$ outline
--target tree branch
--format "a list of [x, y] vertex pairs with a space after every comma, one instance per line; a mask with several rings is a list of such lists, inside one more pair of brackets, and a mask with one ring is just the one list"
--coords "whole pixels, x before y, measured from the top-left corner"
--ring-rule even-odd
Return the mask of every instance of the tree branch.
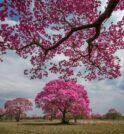
[[48, 50], [47, 48], [45, 53], [46, 55], [49, 51], [54, 49], [58, 47], [71, 36], [74, 32], [82, 30], [91, 28], [95, 28], [96, 30], [96, 31], [95, 35], [87, 40], [89, 52], [90, 54], [92, 50], [92, 44], [93, 46], [92, 42], [96, 39], [97, 39], [100, 34], [101, 25], [103, 22], [104, 21], [110, 17], [117, 4], [119, 3], [119, 0], [110, 0], [107, 7], [103, 13], [96, 19], [96, 21], [91, 24], [82, 25], [78, 27], [75, 27], [71, 28], [71, 30], [64, 36], [66, 37], [64, 37], [58, 41], [55, 45], [48, 48]]
[[45, 51], [47, 50], [41, 45], [40, 44], [37, 40], [36, 42], [33, 38], [33, 41], [27, 45], [24, 46], [16, 50], [19, 51], [20, 51], [27, 48], [33, 46], [31, 45], [36, 45], [41, 48]]
[[[90, 53], [92, 52], [93, 44], [92, 42], [99, 37], [102, 23], [111, 16], [112, 13], [116, 6], [119, 2], [119, 0], [110, 0], [108, 3], [108, 4], [105, 10], [93, 23], [89, 24], [82, 25], [77, 27], [72, 27], [72, 24], [71, 26], [71, 30], [64, 36], [66, 37], [61, 38], [56, 44], [48, 48], [45, 48], [41, 45], [40, 44], [37, 40], [36, 42], [33, 38], [33, 41], [27, 45], [22, 47], [23, 48], [20, 48], [16, 51], [19, 51], [27, 48], [28, 47], [29, 47], [35, 44], [36, 45], [39, 47], [40, 47], [44, 50], [45, 54], [46, 55], [47, 55], [49, 51], [57, 48], [58, 47], [65, 41], [74, 33], [78, 31], [86, 29], [95, 28], [96, 30], [95, 36], [94, 34], [91, 38], [90, 37], [87, 41], [88, 45], [88, 50], [89, 58], [90, 60]], [[65, 19], [64, 21], [66, 21]], [[69, 24], [70, 26], [70, 23]]]

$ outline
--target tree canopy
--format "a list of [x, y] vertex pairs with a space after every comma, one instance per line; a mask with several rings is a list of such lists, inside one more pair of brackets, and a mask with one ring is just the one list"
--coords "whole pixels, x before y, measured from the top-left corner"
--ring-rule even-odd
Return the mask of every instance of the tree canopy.
[[25, 98], [17, 98], [15, 99], [6, 101], [4, 106], [5, 108], [6, 114], [10, 115], [11, 117], [15, 117], [16, 121], [19, 121], [20, 119], [20, 115], [29, 110], [32, 110], [32, 105], [33, 105], [31, 101]]
[[[107, 28], [104, 21], [110, 20], [111, 16], [117, 11], [124, 10], [124, 4], [123, 0], [107, 0], [105, 5], [99, 0], [34, 0], [24, 0], [20, 1], [16, 0], [5, 0], [0, 3], [0, 53], [5, 54], [7, 50], [15, 50], [17, 54], [25, 58], [29, 57], [32, 65], [33, 65], [31, 70], [25, 70], [25, 74], [30, 74], [32, 78], [41, 78], [44, 76], [48, 76], [49, 72], [58, 73], [65, 79], [75, 77], [79, 77], [89, 79], [89, 80], [99, 78], [97, 79], [108, 78], [112, 79], [120, 76], [120, 71], [119, 58], [115, 54], [116, 51], [124, 48], [124, 31], [123, 27], [124, 23], [124, 15], [121, 20], [116, 23], [115, 24], [113, 19], [111, 23]], [[9, 25], [5, 22], [8, 19], [16, 21], [16, 25]], [[63, 59], [59, 59], [59, 61], [54, 62], [57, 55], [63, 56]]]
[[54, 116], [62, 116], [62, 122], [65, 123], [66, 121], [66, 116], [65, 118], [66, 113], [72, 113], [74, 116], [81, 115], [89, 116], [91, 111], [90, 107], [89, 106], [89, 99], [86, 91], [83, 86], [72, 81], [67, 81], [59, 79], [51, 81], [50, 82], [46, 84], [42, 91], [38, 93], [35, 99], [36, 106], [43, 109], [45, 115]]

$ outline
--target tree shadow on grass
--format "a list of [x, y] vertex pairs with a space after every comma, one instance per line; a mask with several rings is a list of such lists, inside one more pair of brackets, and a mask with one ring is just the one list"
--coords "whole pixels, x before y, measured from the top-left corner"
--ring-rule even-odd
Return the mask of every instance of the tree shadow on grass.
[[59, 123], [60, 122], [55, 123], [57, 122], [49, 123], [45, 122], [39, 123], [35, 122], [37, 123], [33, 122], [31, 123], [18, 123], [18, 125], [28, 125], [26, 126], [30, 125], [35, 126], [41, 125], [39, 126], [48, 126], [46, 125], [50, 126], [54, 126], [67, 125], [81, 125], [78, 123], [72, 123], [62, 124], [61, 122]]

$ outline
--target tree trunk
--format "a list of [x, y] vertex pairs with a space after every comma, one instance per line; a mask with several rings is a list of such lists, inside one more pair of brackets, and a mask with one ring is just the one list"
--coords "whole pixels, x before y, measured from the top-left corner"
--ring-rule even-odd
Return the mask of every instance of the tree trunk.
[[1, 114], [0, 116], [0, 120], [2, 120], [2, 118], [3, 118], [5, 114]]
[[13, 117], [12, 113], [10, 116], [10, 120], [12, 121]]
[[20, 120], [20, 114], [17, 114], [15, 117], [16, 122], [19, 122]]
[[62, 114], [63, 114], [62, 119], [62, 124], [67, 124], [68, 122], [66, 119], [66, 111], [64, 110]]
[[77, 123], [77, 119], [75, 115], [74, 118], [74, 122]]
[[53, 116], [51, 115], [49, 119], [51, 122], [53, 120]]

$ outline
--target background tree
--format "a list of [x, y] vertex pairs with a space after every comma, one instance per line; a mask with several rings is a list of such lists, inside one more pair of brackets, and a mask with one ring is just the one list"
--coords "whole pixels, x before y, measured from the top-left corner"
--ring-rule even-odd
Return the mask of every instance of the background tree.
[[105, 116], [107, 119], [114, 119], [112, 120], [117, 119], [121, 116], [121, 115], [122, 114], [115, 109], [116, 108], [113, 108], [109, 109]]
[[105, 116], [99, 113], [94, 114], [94, 112], [91, 117], [94, 119], [103, 119], [104, 117]]
[[0, 108], [0, 119], [4, 118], [2, 117], [5, 116], [6, 110], [4, 108]]
[[[0, 38], [1, 36], [0, 45], [0, 50], [1, 54], [5, 54], [8, 49], [15, 50], [17, 54], [25, 58], [29, 57], [32, 65], [33, 65], [31, 70], [25, 70], [25, 74], [30, 74], [32, 78], [41, 78], [44, 76], [48, 76], [49, 71], [55, 73], [60, 73], [63, 78], [81, 77], [91, 80], [96, 78], [100, 79], [105, 78], [109, 78], [111, 79], [120, 76], [120, 71], [119, 60], [117, 56], [114, 55], [116, 51], [124, 48], [124, 39], [123, 41], [124, 32], [123, 28], [124, 16], [116, 23], [113, 22], [116, 20], [111, 20], [111, 24], [106, 27], [105, 22], [117, 11], [124, 10], [124, 4], [123, 0], [106, 0], [106, 5], [102, 5], [101, 0], [61, 0], [46, 0], [48, 1], [40, 0], [25, 0], [21, 1], [15, 0], [5, 0], [0, 3], [0, 28]], [[16, 25], [8, 25], [6, 22], [7, 19], [15, 20], [17, 22]], [[59, 62], [54, 62], [57, 55], [63, 56], [63, 59], [60, 59]]]
[[6, 102], [4, 108], [5, 106], [6, 112], [6, 114], [11, 117], [12, 120], [12, 117], [16, 117], [15, 118], [17, 122], [20, 121], [21, 114], [22, 114], [27, 111], [30, 110], [32, 110], [32, 102], [29, 100], [25, 98], [15, 98], [17, 99], [10, 100]]
[[36, 106], [43, 109], [44, 113], [48, 115], [49, 114], [56, 115], [58, 116], [59, 114], [62, 118], [62, 123], [67, 123], [66, 117], [66, 113], [71, 113], [76, 116], [77, 115], [85, 114], [85, 116], [90, 114], [91, 109], [89, 107], [89, 99], [86, 91], [83, 86], [72, 81], [67, 81], [59, 79], [57, 80], [50, 81], [49, 84], [48, 82], [41, 92], [38, 93], [35, 99]]

